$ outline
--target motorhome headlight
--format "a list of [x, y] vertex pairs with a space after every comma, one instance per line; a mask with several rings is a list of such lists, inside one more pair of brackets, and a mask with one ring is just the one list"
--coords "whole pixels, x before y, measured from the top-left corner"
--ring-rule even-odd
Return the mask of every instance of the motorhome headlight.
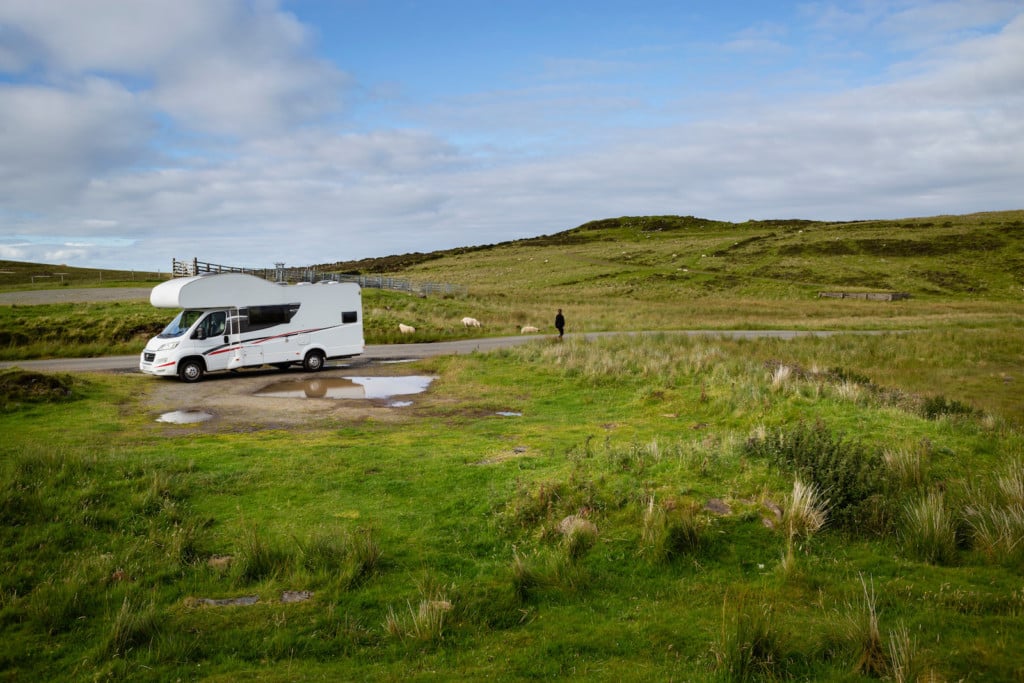
[[177, 347], [179, 342], [175, 341], [173, 342], [167, 342], [163, 344], [158, 347], [157, 351], [166, 351], [174, 349]]

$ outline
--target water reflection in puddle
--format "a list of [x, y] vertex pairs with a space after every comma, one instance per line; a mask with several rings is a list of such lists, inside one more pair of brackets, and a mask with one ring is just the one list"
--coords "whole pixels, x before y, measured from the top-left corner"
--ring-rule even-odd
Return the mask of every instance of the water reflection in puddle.
[[400, 395], [421, 394], [435, 378], [431, 376], [403, 376], [401, 377], [368, 377], [322, 378], [277, 382], [254, 392], [259, 396], [282, 398], [376, 399], [385, 399]]
[[506, 411], [498, 411], [496, 414], [500, 416], [511, 417], [517, 417], [522, 416], [522, 412]]
[[174, 424], [190, 424], [202, 422], [212, 419], [212, 414], [197, 410], [179, 410], [162, 414], [156, 421], [159, 422]]

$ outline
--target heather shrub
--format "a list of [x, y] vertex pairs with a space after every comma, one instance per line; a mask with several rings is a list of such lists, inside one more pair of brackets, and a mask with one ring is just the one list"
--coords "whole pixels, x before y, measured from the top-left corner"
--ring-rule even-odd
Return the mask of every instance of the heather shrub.
[[810, 426], [803, 423], [764, 431], [763, 435], [748, 441], [745, 446], [746, 455], [768, 461], [770, 465], [794, 474], [802, 481], [813, 486], [821, 495], [829, 500], [829, 519], [835, 526], [849, 530], [886, 530], [892, 523], [893, 513], [891, 478], [880, 451], [872, 449], [865, 444], [834, 433], [821, 421]]

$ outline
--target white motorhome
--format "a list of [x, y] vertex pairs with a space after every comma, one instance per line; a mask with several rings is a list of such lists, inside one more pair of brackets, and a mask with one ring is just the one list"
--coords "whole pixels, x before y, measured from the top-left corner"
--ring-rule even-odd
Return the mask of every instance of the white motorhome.
[[148, 342], [140, 357], [140, 370], [147, 374], [178, 377], [187, 382], [198, 382], [205, 373], [260, 366], [267, 364], [283, 369], [298, 363], [309, 372], [321, 370], [327, 359], [351, 357], [364, 352], [361, 291], [357, 284], [332, 282], [294, 285], [276, 284], [252, 275], [237, 273], [220, 273], [172, 279], [153, 288], [149, 300], [154, 307], [182, 309], [163, 331]]

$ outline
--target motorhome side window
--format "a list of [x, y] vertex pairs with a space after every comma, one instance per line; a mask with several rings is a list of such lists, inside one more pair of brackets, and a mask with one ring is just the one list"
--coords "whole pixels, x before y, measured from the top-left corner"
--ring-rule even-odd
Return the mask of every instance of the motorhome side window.
[[239, 314], [242, 332], [262, 329], [290, 322], [299, 309], [300, 303], [258, 306], [239, 309]]
[[209, 314], [204, 318], [193, 334], [193, 338], [202, 339], [214, 337], [225, 334], [226, 330], [226, 313], [223, 311], [217, 311]]
[[358, 316], [356, 311], [342, 311], [342, 323], [354, 323], [358, 322]]

